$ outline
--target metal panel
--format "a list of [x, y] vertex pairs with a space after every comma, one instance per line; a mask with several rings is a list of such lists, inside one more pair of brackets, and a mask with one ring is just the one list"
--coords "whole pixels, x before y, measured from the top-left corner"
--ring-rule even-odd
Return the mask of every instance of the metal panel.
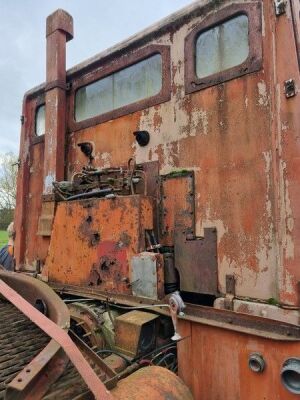
[[158, 299], [160, 296], [159, 289], [163, 286], [163, 282], [161, 282], [160, 276], [163, 275], [162, 256], [158, 254], [144, 252], [135, 256], [131, 260], [131, 281], [132, 291], [133, 295], [143, 297], [154, 299]]
[[[300, 344], [291, 342], [279, 341], [248, 335], [242, 333], [218, 329], [201, 324], [180, 320], [178, 329], [181, 335], [186, 338], [178, 344], [178, 361], [179, 375], [191, 389], [195, 399], [203, 399], [208, 400], [212, 399], [271, 400], [292, 400], [298, 397], [287, 391], [281, 382], [280, 373], [282, 366], [288, 355], [294, 355], [299, 354]], [[254, 373], [248, 366], [249, 355], [256, 352], [262, 354], [267, 366], [263, 373]]]
[[116, 346], [121, 352], [133, 357], [134, 357], [140, 354], [146, 353], [154, 349], [156, 338], [156, 323], [157, 315], [149, 312], [136, 310], [125, 313], [115, 319]]
[[180, 275], [180, 289], [184, 291], [205, 294], [217, 294], [218, 290], [217, 263], [217, 234], [215, 228], [204, 228], [204, 237], [196, 237], [191, 240], [187, 240], [185, 236], [180, 230], [176, 230], [175, 235], [175, 263]]
[[55, 206], [56, 206], [55, 202], [51, 201], [47, 202], [44, 201], [42, 204], [42, 209], [40, 219], [39, 217], [38, 230], [37, 235], [46, 236], [51, 236], [53, 220], [54, 220], [55, 210]]
[[145, 249], [145, 229], [153, 229], [152, 201], [147, 197], [136, 195], [134, 196], [121, 196], [114, 199], [101, 199], [79, 200], [59, 203], [56, 212], [48, 255], [43, 273], [50, 281], [91, 287], [116, 293], [131, 293], [129, 261], [133, 255]]
[[161, 192], [160, 215], [160, 228], [161, 242], [165, 245], [174, 246], [174, 236], [175, 228], [180, 229], [184, 235], [190, 234], [194, 234], [195, 215], [194, 192], [194, 175], [193, 171], [175, 171], [175, 172], [161, 177]]

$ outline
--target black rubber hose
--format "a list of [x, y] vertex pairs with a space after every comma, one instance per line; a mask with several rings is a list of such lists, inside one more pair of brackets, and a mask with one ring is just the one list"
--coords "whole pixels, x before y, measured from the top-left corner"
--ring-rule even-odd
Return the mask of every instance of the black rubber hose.
[[131, 363], [131, 361], [127, 359], [124, 355], [114, 350], [107, 349], [104, 349], [96, 351], [97, 354], [105, 354], [109, 353], [114, 354], [118, 356], [124, 360], [126, 363], [128, 367]]

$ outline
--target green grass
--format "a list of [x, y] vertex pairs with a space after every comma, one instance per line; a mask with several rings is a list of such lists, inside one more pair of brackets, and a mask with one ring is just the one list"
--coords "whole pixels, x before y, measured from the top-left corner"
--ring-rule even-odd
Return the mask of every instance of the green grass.
[[8, 236], [6, 231], [4, 230], [5, 231], [1, 230], [3, 231], [0, 230], [0, 248], [7, 244], [8, 240]]

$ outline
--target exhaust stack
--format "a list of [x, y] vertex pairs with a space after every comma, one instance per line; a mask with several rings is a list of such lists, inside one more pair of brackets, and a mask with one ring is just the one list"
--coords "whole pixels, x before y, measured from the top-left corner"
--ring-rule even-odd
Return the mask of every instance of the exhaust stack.
[[66, 42], [73, 38], [73, 18], [64, 10], [58, 9], [47, 18], [46, 28], [47, 50], [46, 68], [45, 123], [45, 141], [44, 178], [43, 195], [51, 195], [53, 191], [52, 181], [59, 181], [64, 179], [65, 149], [66, 119]]

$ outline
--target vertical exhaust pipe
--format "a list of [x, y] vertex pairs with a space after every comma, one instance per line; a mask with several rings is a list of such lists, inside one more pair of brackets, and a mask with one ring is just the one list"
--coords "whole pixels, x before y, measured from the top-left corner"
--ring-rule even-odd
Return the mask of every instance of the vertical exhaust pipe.
[[[47, 18], [46, 30], [47, 48], [47, 56], [46, 77], [45, 100], [46, 104], [44, 161], [43, 184], [43, 198], [42, 209], [38, 224], [38, 230], [37, 234], [43, 236], [50, 236], [54, 215], [55, 205], [52, 193], [52, 181], [64, 179], [65, 147], [66, 117], [66, 41], [73, 39], [73, 19], [69, 14], [62, 10], [57, 10]], [[15, 244], [15, 256], [17, 269], [21, 269], [25, 262], [26, 240], [26, 229], [27, 217], [26, 213], [27, 205], [27, 199], [29, 192], [30, 171], [31, 123], [28, 106], [30, 99], [26, 93], [23, 102], [23, 116], [29, 117], [22, 120], [21, 147], [20, 156], [21, 164], [18, 176], [18, 185], [17, 202], [18, 206], [15, 213], [15, 224], [17, 232]]]
[[[64, 180], [65, 162], [66, 111], [66, 42], [73, 38], [73, 19], [65, 10], [58, 9], [47, 18], [46, 27], [46, 39], [47, 43], [46, 58], [46, 76], [45, 99], [45, 133], [44, 156], [43, 193], [43, 198], [41, 214], [39, 218], [37, 234], [46, 237], [50, 237], [55, 213], [55, 200], [53, 194], [53, 182]], [[43, 270], [44, 279], [47, 279], [47, 271]]]
[[44, 176], [43, 195], [51, 195], [53, 191], [53, 187], [52, 182], [64, 180], [65, 150], [66, 120], [66, 42], [73, 38], [73, 19], [65, 10], [58, 9], [47, 18], [46, 29], [47, 51], [46, 65], [45, 124], [45, 141]]

